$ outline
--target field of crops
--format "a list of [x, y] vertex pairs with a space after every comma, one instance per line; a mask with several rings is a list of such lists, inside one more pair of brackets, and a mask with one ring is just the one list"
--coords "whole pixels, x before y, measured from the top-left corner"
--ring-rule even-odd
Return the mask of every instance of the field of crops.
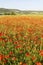
[[0, 16], [0, 65], [43, 65], [43, 16], [28, 16], [30, 15], [27, 16], [23, 16], [25, 15], [21, 16], [17, 15], [19, 16], [14, 16], [8, 15], [10, 16]]

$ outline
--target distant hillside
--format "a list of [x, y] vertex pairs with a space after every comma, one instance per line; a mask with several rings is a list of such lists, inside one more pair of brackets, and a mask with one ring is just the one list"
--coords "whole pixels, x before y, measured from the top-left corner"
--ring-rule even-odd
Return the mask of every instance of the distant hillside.
[[8, 14], [15, 13], [15, 14], [20, 11], [17, 9], [10, 9], [0, 8], [0, 14]]
[[10, 9], [0, 8], [0, 15], [4, 15], [3, 14], [7, 15], [8, 13], [8, 15], [15, 14], [13, 15], [20, 14], [43, 14], [43, 11], [28, 11], [30, 10], [26, 11], [24, 9], [24, 11], [16, 9]]

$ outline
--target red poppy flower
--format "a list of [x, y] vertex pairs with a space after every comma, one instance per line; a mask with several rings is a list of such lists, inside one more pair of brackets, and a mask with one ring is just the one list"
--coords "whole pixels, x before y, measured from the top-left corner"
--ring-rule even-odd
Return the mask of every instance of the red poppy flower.
[[34, 63], [37, 65], [43, 65], [39, 62]]
[[3, 62], [6, 63], [8, 61], [4, 60]]
[[9, 55], [5, 55], [6, 60], [8, 57], [9, 59]]
[[17, 44], [17, 41], [15, 41], [14, 44]]
[[40, 56], [43, 56], [43, 50], [40, 50], [39, 53]]
[[3, 58], [3, 55], [0, 54], [0, 62]]
[[27, 58], [29, 55], [28, 51], [25, 55]]
[[26, 65], [26, 63], [22, 64], [25, 65]]
[[16, 61], [16, 57], [12, 57], [13, 62], [15, 59]]
[[0, 36], [2, 36], [2, 33], [0, 31]]
[[21, 65], [22, 65], [22, 62], [18, 63]]
[[20, 50], [19, 53], [22, 53], [22, 50]]
[[32, 58], [33, 62], [35, 58], [33, 55]]
[[10, 51], [9, 54], [12, 55], [12, 51]]

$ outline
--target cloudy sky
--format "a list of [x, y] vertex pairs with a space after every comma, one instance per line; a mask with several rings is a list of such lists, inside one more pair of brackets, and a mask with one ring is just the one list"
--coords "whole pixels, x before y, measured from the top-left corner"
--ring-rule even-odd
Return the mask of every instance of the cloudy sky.
[[9, 8], [12, 9], [10, 8], [14, 9], [27, 10], [43, 10], [43, 0], [0, 0], [0, 8]]

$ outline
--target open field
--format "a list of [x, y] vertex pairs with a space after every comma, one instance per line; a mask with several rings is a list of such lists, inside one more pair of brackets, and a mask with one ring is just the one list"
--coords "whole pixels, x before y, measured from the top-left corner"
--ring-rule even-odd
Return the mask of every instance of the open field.
[[14, 15], [16, 16], [12, 15], [8, 15], [10, 16], [6, 15], [6, 16], [2, 15], [1, 17], [0, 15], [0, 65], [43, 65], [43, 15]]

